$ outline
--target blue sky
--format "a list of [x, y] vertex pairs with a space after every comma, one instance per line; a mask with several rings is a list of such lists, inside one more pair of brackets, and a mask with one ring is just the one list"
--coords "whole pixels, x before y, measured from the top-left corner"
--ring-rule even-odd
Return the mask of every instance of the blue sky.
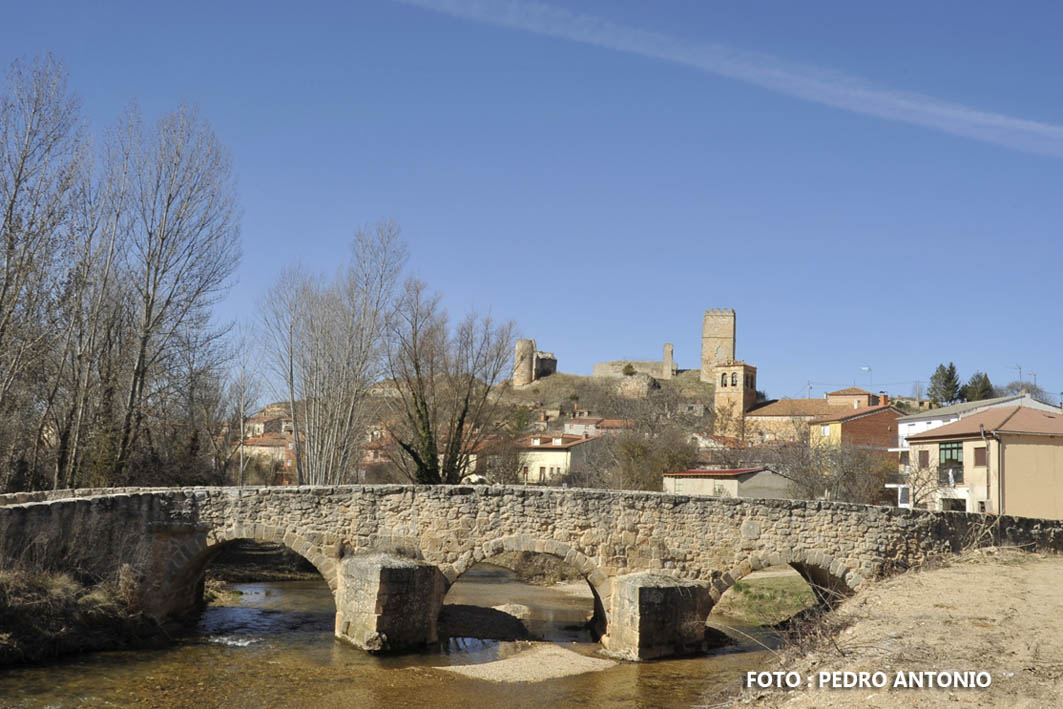
[[963, 378], [983, 368], [998, 385], [1017, 378], [1016, 364], [1049, 391], [1063, 391], [1060, 321], [1063, 205], [1063, 45], [1058, 40], [1063, 7], [1052, 3], [721, 3], [681, 0], [553, 3], [448, 0], [151, 4], [140, 2], [60, 3], [43, 0], [8, 8], [0, 32], [3, 61], [50, 51], [64, 60], [94, 127], [107, 127], [134, 98], [151, 117], [185, 100], [197, 103], [234, 156], [243, 210], [244, 263], [221, 315], [243, 319], [287, 259], [327, 272], [344, 258], [354, 227], [390, 217], [398, 221], [411, 248], [411, 270], [442, 292], [451, 311], [489, 310], [558, 355], [560, 370], [587, 374], [596, 360], [659, 358], [662, 343], [673, 342], [680, 367], [697, 367], [703, 309], [732, 306], [738, 313], [738, 356], [758, 366], [760, 385], [773, 396], [805, 395], [852, 384], [906, 394], [941, 361], [954, 360]]

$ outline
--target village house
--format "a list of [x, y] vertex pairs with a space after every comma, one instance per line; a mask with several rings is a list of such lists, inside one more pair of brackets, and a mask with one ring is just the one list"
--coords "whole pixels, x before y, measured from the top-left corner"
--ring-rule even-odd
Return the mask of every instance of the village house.
[[518, 444], [520, 481], [526, 484], [546, 484], [555, 483], [562, 477], [570, 473], [583, 472], [586, 468], [587, 457], [599, 439], [597, 436], [583, 435], [537, 433], [522, 439]]
[[852, 445], [863, 448], [879, 450], [886, 454], [893, 449], [897, 434], [897, 421], [902, 413], [887, 402], [871, 405], [864, 405], [857, 408], [847, 408], [841, 405], [834, 406], [835, 411], [823, 416], [813, 419], [809, 423], [809, 445], [813, 447]]
[[914, 497], [922, 480], [929, 484], [925, 504], [935, 509], [1007, 514], [1063, 520], [1063, 414], [1057, 409], [1052, 412], [1028, 406], [990, 407], [951, 423], [920, 433], [908, 436], [910, 471], [906, 478]]
[[767, 467], [762, 466], [736, 469], [697, 469], [662, 473], [662, 490], [668, 493], [690, 495], [702, 495], [741, 498], [788, 498], [790, 481]]
[[1021, 406], [1051, 412], [1059, 411], [1058, 408], [1041, 402], [1026, 394], [1017, 394], [1006, 396], [960, 403], [903, 416], [897, 419], [897, 444], [894, 450], [899, 453], [901, 472], [907, 472], [906, 466], [909, 462], [909, 437], [930, 430], [937, 428], [990, 408]]
[[744, 413], [744, 438], [749, 441], [760, 443], [772, 441], [802, 441], [809, 433], [809, 425], [818, 419], [822, 419], [863, 408], [878, 406], [888, 402], [886, 395], [875, 395], [856, 386], [827, 393], [823, 398], [782, 398], [754, 405]]
[[632, 431], [635, 427], [635, 423], [632, 419], [612, 418], [581, 417], [564, 422], [563, 427], [563, 434], [582, 436], [613, 435], [626, 431]]

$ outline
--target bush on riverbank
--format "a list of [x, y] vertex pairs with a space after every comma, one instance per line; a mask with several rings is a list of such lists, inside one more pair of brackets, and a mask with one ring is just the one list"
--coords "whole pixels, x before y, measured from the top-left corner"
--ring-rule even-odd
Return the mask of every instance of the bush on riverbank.
[[8, 570], [0, 572], [0, 665], [45, 660], [69, 653], [103, 649], [114, 649], [142, 645], [159, 634], [159, 627], [130, 605], [129, 599], [134, 597], [131, 580], [120, 574], [118, 582], [84, 586], [67, 574]]

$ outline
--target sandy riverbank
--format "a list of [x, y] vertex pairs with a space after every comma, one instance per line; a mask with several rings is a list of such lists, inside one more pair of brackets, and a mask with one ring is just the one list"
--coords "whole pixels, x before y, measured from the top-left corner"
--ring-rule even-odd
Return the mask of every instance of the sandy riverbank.
[[535, 682], [603, 670], [616, 665], [617, 661], [587, 656], [553, 643], [530, 643], [529, 648], [504, 659], [482, 664], [460, 666], [442, 667], [438, 669], [473, 678], [499, 682]]
[[863, 706], [905, 709], [953, 704], [992, 707], [1034, 707], [1063, 706], [1063, 575], [1063, 557], [1033, 555], [1010, 549], [973, 551], [950, 561], [943, 567], [904, 574], [874, 585], [858, 593], [825, 618], [818, 632], [797, 639], [797, 644], [779, 655], [777, 665], [762, 670], [796, 671], [804, 678], [822, 671], [884, 672], [892, 685], [897, 672], [955, 671], [990, 672], [993, 684], [987, 689], [841, 689], [749, 690], [734, 702], [739, 705], [801, 709]]

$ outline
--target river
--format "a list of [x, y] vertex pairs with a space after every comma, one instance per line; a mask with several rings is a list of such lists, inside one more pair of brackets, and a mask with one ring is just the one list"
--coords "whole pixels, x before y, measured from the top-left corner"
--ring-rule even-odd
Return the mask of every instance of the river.
[[[451, 638], [428, 650], [399, 656], [373, 656], [333, 639], [334, 605], [324, 580], [319, 580], [235, 584], [230, 587], [241, 593], [234, 602], [205, 609], [193, 631], [163, 649], [92, 653], [41, 666], [13, 667], [0, 671], [0, 706], [7, 707], [273, 707], [398, 707], [505, 706], [685, 707], [715, 703], [737, 691], [744, 671], [768, 666], [767, 652], [749, 638], [725, 653], [644, 663], [619, 663], [600, 671], [536, 682], [501, 683], [465, 677], [439, 667], [491, 662], [535, 647], [535, 643]], [[589, 616], [593, 606], [589, 596], [574, 596], [558, 588], [529, 586], [516, 580], [511, 571], [483, 564], [469, 571], [449, 590], [445, 603], [490, 606], [512, 603], [526, 606], [530, 615], [526, 623], [539, 637], [584, 655], [598, 655], [600, 648], [578, 625]], [[761, 642], [775, 643], [773, 635], [744, 627]]]

